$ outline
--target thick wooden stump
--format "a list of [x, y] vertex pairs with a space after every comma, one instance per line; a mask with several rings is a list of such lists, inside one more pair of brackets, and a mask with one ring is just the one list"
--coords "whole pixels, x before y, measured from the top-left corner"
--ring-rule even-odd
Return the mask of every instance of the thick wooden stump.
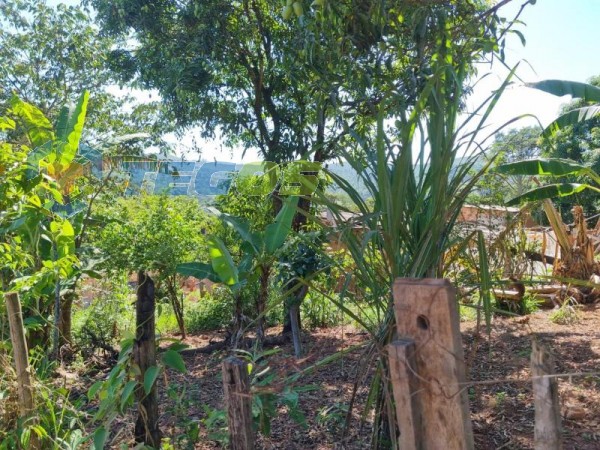
[[156, 356], [155, 327], [155, 301], [154, 282], [145, 272], [138, 272], [138, 285], [136, 307], [136, 337], [134, 347], [134, 360], [141, 370], [138, 379], [139, 386], [136, 391], [138, 402], [138, 415], [135, 425], [135, 440], [156, 448], [160, 448], [161, 435], [158, 424], [159, 417], [158, 408], [158, 400], [156, 382], [152, 387], [151, 391], [146, 395], [143, 388], [144, 376], [149, 367], [157, 367]]
[[472, 450], [474, 446], [468, 402], [464, 359], [459, 324], [458, 307], [453, 286], [445, 279], [399, 279], [394, 284], [394, 304], [398, 336], [402, 339], [389, 347], [393, 391], [398, 408], [409, 408], [398, 412], [398, 420], [401, 436], [399, 442], [402, 448], [428, 450]]
[[230, 448], [234, 450], [250, 450], [254, 449], [254, 432], [252, 414], [252, 397], [250, 391], [250, 383], [248, 371], [248, 364], [238, 358], [231, 357], [224, 360], [222, 364], [222, 374], [224, 390], [225, 404], [227, 409], [230, 441]]
[[558, 386], [556, 378], [547, 377], [546, 375], [554, 374], [554, 359], [549, 351], [540, 343], [534, 340], [532, 344], [531, 363], [533, 382], [534, 405], [535, 411], [534, 446], [536, 450], [562, 450], [561, 420], [558, 393]]

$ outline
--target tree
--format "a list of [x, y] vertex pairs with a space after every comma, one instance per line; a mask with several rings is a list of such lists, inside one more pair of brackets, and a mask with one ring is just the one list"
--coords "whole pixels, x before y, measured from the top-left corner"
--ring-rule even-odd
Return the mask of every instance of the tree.
[[[597, 150], [600, 146], [600, 118], [592, 116], [589, 120], [579, 121], [557, 128], [556, 132], [543, 138], [543, 156], [550, 158], [559, 158], [572, 160], [589, 167], [596, 172], [600, 174], [600, 154]], [[588, 192], [584, 191], [568, 197], [554, 199], [564, 220], [568, 222], [572, 221], [573, 217], [571, 212], [574, 205], [581, 205], [588, 216], [597, 214], [599, 210], [599, 204], [596, 196]], [[574, 112], [578, 114], [581, 108], [594, 105], [588, 100], [579, 98], [571, 101], [562, 107], [559, 115], [564, 116]], [[588, 82], [591, 86], [600, 87], [600, 76], [591, 78]], [[573, 176], [568, 179], [574, 182], [582, 181], [579, 177]]]
[[[12, 95], [16, 94], [26, 102], [37, 105], [41, 112], [53, 123], [62, 106], [75, 99], [84, 90], [91, 92], [86, 129], [83, 138], [89, 145], [109, 140], [115, 135], [146, 132], [150, 137], [142, 143], [147, 146], [155, 144], [165, 151], [169, 148], [161, 139], [162, 133], [170, 130], [169, 126], [157, 113], [160, 107], [158, 103], [136, 104], [132, 96], [117, 96], [110, 93], [107, 89], [117, 81], [107, 65], [109, 51], [115, 44], [114, 40], [100, 34], [91, 17], [80, 7], [61, 4], [55, 7], [48, 6], [44, 0], [8, 0], [0, 3], [0, 68], [0, 108], [6, 107]], [[142, 147], [129, 142], [125, 148], [139, 152]]]
[[157, 273], [157, 282], [164, 285], [167, 296], [171, 304], [183, 339], [186, 337], [184, 318], [184, 300], [178, 289], [179, 279], [176, 269], [179, 264], [204, 255], [208, 253], [208, 245], [205, 235], [214, 231], [216, 220], [202, 211], [196, 199], [182, 197], [150, 196], [123, 198], [111, 206], [105, 206], [102, 211], [96, 211], [105, 223], [104, 228], [98, 231], [94, 238], [95, 245], [102, 250], [107, 259], [103, 268], [108, 271], [149, 271]]
[[[488, 152], [495, 160], [494, 167], [502, 164], [534, 158], [541, 155], [540, 136], [541, 128], [534, 126], [529, 126], [518, 129], [512, 129], [506, 132], [499, 132], [494, 137], [494, 142]], [[492, 205], [502, 205], [509, 199], [522, 194], [534, 187], [534, 183], [531, 177], [502, 175], [492, 170], [479, 179], [475, 190], [469, 195], [469, 202]]]

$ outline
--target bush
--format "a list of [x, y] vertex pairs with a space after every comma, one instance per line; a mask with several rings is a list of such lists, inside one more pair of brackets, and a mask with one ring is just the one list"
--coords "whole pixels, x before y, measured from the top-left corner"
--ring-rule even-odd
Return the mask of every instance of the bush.
[[195, 333], [221, 329], [227, 327], [232, 320], [234, 308], [234, 299], [229, 288], [222, 286], [218, 286], [209, 294], [201, 298], [196, 302], [189, 302], [185, 311], [185, 320], [188, 333]]
[[132, 296], [132, 289], [128, 286], [126, 275], [120, 275], [104, 282], [96, 289], [98, 295], [94, 299], [89, 306], [76, 310], [73, 317], [73, 338], [76, 347], [80, 349], [84, 356], [92, 354], [100, 349], [112, 352], [121, 337], [125, 331], [133, 331], [135, 324], [135, 308]]
[[310, 290], [301, 305], [301, 316], [303, 326], [309, 329], [334, 326], [344, 323], [344, 313], [332, 301], [317, 291]]

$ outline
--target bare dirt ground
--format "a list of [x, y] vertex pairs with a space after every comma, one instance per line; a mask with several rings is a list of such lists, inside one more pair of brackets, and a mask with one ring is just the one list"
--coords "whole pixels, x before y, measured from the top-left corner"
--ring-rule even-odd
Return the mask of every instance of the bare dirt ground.
[[[532, 334], [552, 349], [557, 361], [557, 373], [574, 374], [559, 380], [559, 388], [563, 421], [565, 450], [600, 450], [600, 316], [600, 305], [582, 308], [580, 322], [570, 325], [556, 325], [549, 320], [550, 311], [541, 311], [524, 318], [495, 317], [489, 338], [484, 327], [476, 335], [476, 323], [462, 322], [463, 339], [470, 380], [475, 383], [469, 390], [474, 436], [477, 449], [532, 449], [534, 413], [529, 364]], [[272, 423], [270, 438], [259, 437], [258, 447], [265, 449], [331, 449], [338, 448], [361, 449], [369, 447], [372, 416], [368, 414], [365, 420], [361, 419], [368, 392], [368, 383], [360, 382], [350, 427], [343, 438], [344, 415], [355, 384], [357, 368], [361, 363], [361, 350], [347, 353], [343, 358], [312, 372], [301, 379], [300, 384], [318, 386], [318, 390], [300, 394], [299, 405], [306, 415], [307, 423], [306, 429], [292, 421], [283, 407]], [[177, 448], [213, 449], [222, 447], [214, 438], [219, 426], [207, 431], [206, 419], [210, 408], [222, 408], [221, 361], [226, 355], [223, 351], [210, 354], [194, 353], [185, 355], [188, 372], [185, 376], [171, 373], [161, 383], [161, 427], [166, 436], [183, 436], [187, 425], [200, 422], [200, 444], [186, 448], [183, 439], [173, 445]], [[277, 375], [276, 380], [305, 368], [327, 356], [365, 341], [367, 335], [347, 326], [317, 330], [305, 334], [306, 358], [296, 361], [291, 344], [281, 345], [281, 351], [269, 357], [268, 364]], [[206, 346], [220, 336], [216, 333], [188, 337], [186, 341], [193, 348]], [[129, 436], [132, 419], [121, 422], [122, 437]], [[581, 373], [596, 374], [584, 376], [575, 375]], [[269, 334], [276, 334], [279, 330], [273, 329]], [[121, 443], [130, 443], [126, 438]]]

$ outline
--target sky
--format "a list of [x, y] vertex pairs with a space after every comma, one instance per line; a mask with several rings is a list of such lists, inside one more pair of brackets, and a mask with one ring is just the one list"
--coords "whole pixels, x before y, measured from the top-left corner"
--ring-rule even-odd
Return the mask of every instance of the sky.
[[[519, 19], [526, 24], [516, 27], [525, 35], [526, 45], [522, 45], [516, 35], [508, 40], [506, 51], [507, 64], [511, 67], [519, 63], [517, 74], [525, 83], [545, 79], [560, 79], [578, 81], [586, 81], [594, 75], [600, 75], [600, 58], [598, 54], [600, 39], [600, 0], [537, 0], [536, 5], [527, 5]], [[523, 86], [521, 82], [516, 81], [504, 94], [490, 117], [491, 130], [500, 126], [511, 119], [524, 114], [532, 114], [546, 127], [557, 115], [561, 105], [570, 98], [559, 98]], [[487, 65], [479, 69], [480, 75], [490, 73], [477, 84], [467, 104], [471, 110], [498, 87], [509, 71], [500, 64], [494, 64], [491, 68]], [[245, 158], [241, 160], [241, 151], [224, 148], [219, 142], [210, 142], [198, 140], [204, 159], [237, 162], [259, 161], [256, 151], [249, 151]], [[191, 147], [195, 132], [191, 129], [183, 138], [173, 136], [169, 138], [176, 148], [187, 149]], [[502, 9], [500, 15], [512, 19], [526, 0], [514, 0]], [[537, 123], [536, 119], [529, 118], [520, 121], [508, 128], [514, 128]], [[75, 4], [77, 0], [49, 0], [50, 4], [66, 3]], [[197, 153], [189, 153], [185, 159], [197, 159]]]
[[[516, 26], [525, 36], [526, 43], [524, 47], [516, 35], [508, 41], [506, 52], [507, 64], [510, 68], [519, 63], [517, 73], [524, 83], [546, 79], [559, 79], [577, 81], [586, 81], [594, 75], [600, 75], [600, 57], [598, 57], [598, 44], [600, 40], [600, 0], [538, 0], [535, 5], [527, 5], [519, 19], [526, 24]], [[569, 100], [569, 97], [559, 98], [524, 86], [517, 80], [514, 86], [509, 87], [501, 99], [491, 119], [498, 126], [506, 121], [523, 114], [534, 114], [544, 126], [548, 125], [557, 115], [562, 104]], [[508, 70], [499, 64], [493, 64], [491, 76], [481, 82], [475, 89], [473, 97], [469, 103], [473, 105], [491, 93], [508, 74]], [[500, 11], [507, 18], [513, 18], [525, 0], [515, 0]], [[528, 119], [517, 123], [516, 127], [537, 123], [534, 119]]]

